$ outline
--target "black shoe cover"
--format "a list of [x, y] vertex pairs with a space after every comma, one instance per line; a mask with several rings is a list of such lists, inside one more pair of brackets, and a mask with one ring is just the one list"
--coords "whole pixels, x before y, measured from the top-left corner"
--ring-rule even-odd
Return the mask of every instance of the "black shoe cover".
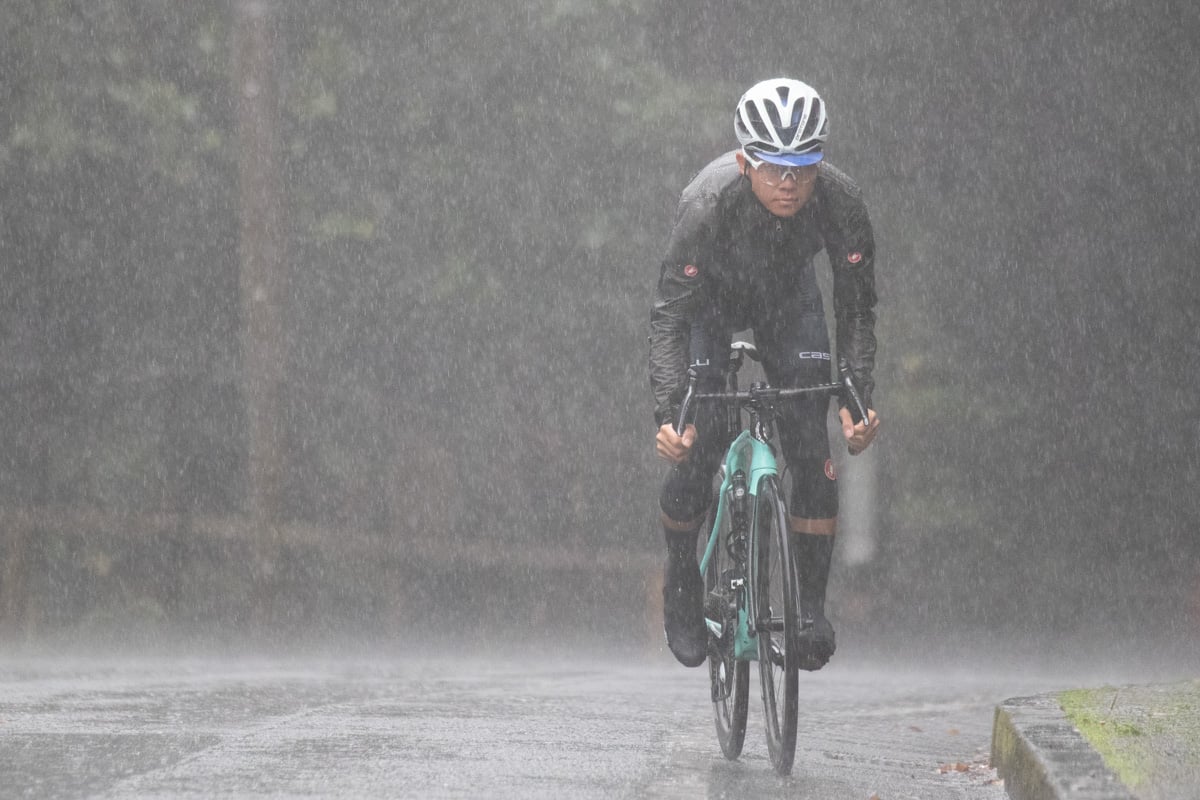
[[694, 560], [689, 564], [672, 559], [667, 566], [664, 584], [664, 627], [669, 648], [679, 662], [685, 666], [692, 667], [700, 666], [707, 659], [708, 631], [704, 619], [702, 606], [703, 592], [703, 581]]
[[797, 653], [800, 668], [809, 671], [819, 670], [830, 660], [836, 649], [834, 629], [823, 614], [814, 614], [811, 619], [807, 618], [802, 620], [802, 625], [797, 644]]

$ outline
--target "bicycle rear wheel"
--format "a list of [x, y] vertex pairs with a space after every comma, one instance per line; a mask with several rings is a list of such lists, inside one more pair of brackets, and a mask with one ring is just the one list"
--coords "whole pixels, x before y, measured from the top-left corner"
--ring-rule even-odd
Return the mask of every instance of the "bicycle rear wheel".
[[800, 624], [797, 606], [797, 591], [788, 538], [786, 510], [776, 476], [767, 476], [760, 482], [754, 517], [754, 560], [753, 585], [756, 601], [760, 682], [770, 759], [777, 773], [786, 776], [791, 772], [795, 752], [798, 704], [798, 663], [796, 648]]
[[[747, 721], [749, 688], [749, 662], [735, 658], [734, 650], [736, 634], [738, 599], [743, 589], [731, 585], [731, 580], [742, 573], [734, 563], [728, 545], [732, 527], [732, 514], [727, 506], [719, 522], [718, 539], [705, 571], [706, 588], [705, 613], [710, 635], [709, 668], [714, 717], [718, 741], [725, 757], [732, 760], [738, 758], [742, 751]], [[709, 530], [719, 521], [714, 519], [718, 503], [714, 503]], [[713, 628], [720, 625], [720, 636]]]

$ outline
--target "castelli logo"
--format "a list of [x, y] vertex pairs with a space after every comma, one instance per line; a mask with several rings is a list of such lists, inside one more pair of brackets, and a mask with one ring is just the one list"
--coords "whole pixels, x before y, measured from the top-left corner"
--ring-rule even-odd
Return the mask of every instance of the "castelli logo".
[[832, 459], [827, 459], [824, 466], [824, 471], [825, 475], [829, 480], [834, 481], [836, 480], [836, 474]]
[[693, 278], [697, 276], [699, 272], [698, 268], [692, 264], [688, 264], [683, 268], [683, 272], [686, 277]]
[[847, 255], [847, 261], [852, 264], [858, 264], [862, 259], [862, 252], [855, 251], [851, 252]]

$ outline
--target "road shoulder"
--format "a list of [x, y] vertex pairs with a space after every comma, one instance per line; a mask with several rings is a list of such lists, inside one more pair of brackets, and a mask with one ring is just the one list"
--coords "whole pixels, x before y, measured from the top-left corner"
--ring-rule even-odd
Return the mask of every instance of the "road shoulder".
[[1101, 756], [1087, 743], [1062, 710], [1056, 693], [1009, 699], [997, 706], [994, 719], [991, 759], [1012, 800], [1056, 800], [1067, 797], [1083, 800], [1132, 800], [1133, 796], [1105, 764]]

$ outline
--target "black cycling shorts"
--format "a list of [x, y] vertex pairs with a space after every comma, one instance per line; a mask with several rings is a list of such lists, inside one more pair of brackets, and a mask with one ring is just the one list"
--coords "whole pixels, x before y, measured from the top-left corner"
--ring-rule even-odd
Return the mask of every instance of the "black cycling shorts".
[[[827, 421], [829, 396], [817, 396], [787, 402], [776, 421], [782, 453], [791, 477], [792, 488], [789, 509], [793, 516], [810, 519], [829, 519], [837, 516], [837, 491], [830, 455]], [[767, 381], [776, 387], [801, 386], [830, 382], [832, 373], [829, 340], [824, 314], [818, 311], [814, 313], [768, 314], [762, 324], [754, 327], [755, 344], [761, 354]], [[706, 510], [711, 500], [713, 478], [725, 450], [737, 432], [728, 430], [726, 413], [715, 404], [701, 404], [696, 410], [697, 440], [687, 461], [671, 467], [660, 496], [660, 507], [669, 518], [680, 523], [698, 519]], [[703, 316], [692, 326], [688, 359], [700, 374], [699, 391], [725, 390], [723, 368], [727, 362], [732, 332], [715, 313]]]

